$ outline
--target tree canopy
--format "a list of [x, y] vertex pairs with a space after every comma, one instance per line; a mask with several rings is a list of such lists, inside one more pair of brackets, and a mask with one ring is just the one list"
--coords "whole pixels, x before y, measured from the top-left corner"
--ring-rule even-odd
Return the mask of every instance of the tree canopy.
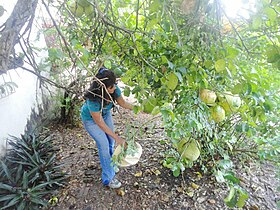
[[[205, 171], [210, 171], [215, 174], [218, 181], [227, 181], [233, 189], [236, 185], [231, 170], [231, 155], [239, 153], [250, 155], [257, 153], [259, 158], [279, 161], [280, 144], [279, 139], [279, 95], [280, 45], [279, 19], [280, 5], [279, 1], [256, 0], [252, 10], [248, 10], [249, 17], [240, 16], [233, 18], [228, 16], [221, 1], [217, 0], [188, 1], [154, 0], [119, 0], [99, 1], [95, 0], [47, 1], [41, 1], [49, 16], [45, 19], [50, 26], [43, 28], [48, 46], [48, 57], [45, 63], [38, 65], [33, 65], [36, 73], [44, 71], [46, 66], [51, 66], [50, 77], [44, 81], [65, 89], [67, 93], [66, 97], [73, 105], [86, 86], [85, 81], [90, 80], [98, 68], [103, 65], [113, 70], [127, 86], [124, 90], [124, 95], [134, 94], [139, 103], [134, 112], [142, 110], [155, 115], [160, 113], [165, 124], [165, 130], [170, 140], [171, 149], [167, 152], [163, 165], [171, 169], [175, 177], [197, 162]], [[23, 39], [22, 35], [5, 43], [11, 43], [8, 48], [3, 46], [10, 20], [15, 17], [11, 17], [1, 29], [0, 64], [2, 73], [7, 70], [7, 59], [12, 53], [13, 44]], [[198, 161], [186, 156], [184, 152], [191, 145], [198, 150]], [[28, 8], [35, 8], [37, 1], [17, 0]], [[20, 21], [32, 23], [31, 13]], [[246, 197], [242, 190], [239, 190], [239, 202]], [[13, 33], [20, 34], [23, 24]], [[55, 10], [57, 15], [53, 16], [51, 10]], [[215, 167], [207, 167], [206, 162]]]

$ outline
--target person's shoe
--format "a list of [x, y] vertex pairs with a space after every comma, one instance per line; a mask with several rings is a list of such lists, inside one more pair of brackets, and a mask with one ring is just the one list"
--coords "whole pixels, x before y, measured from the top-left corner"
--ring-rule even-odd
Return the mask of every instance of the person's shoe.
[[121, 182], [120, 182], [115, 178], [113, 178], [109, 184], [108, 187], [112, 188], [113, 189], [120, 188], [121, 186]]

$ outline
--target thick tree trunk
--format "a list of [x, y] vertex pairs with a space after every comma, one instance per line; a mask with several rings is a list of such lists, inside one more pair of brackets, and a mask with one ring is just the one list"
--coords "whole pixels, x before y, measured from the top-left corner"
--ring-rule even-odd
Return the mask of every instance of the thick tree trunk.
[[[14, 68], [23, 64], [21, 58], [15, 57], [14, 52], [14, 47], [21, 37], [23, 35], [30, 29], [38, 2], [38, 0], [18, 0], [11, 15], [0, 29], [0, 74], [6, 73], [7, 70]], [[25, 25], [25, 30], [22, 29]]]

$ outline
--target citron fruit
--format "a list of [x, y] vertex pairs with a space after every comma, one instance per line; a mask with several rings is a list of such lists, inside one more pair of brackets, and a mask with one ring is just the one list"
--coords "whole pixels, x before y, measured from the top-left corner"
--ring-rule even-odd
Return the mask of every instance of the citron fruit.
[[88, 1], [88, 0], [78, 0], [78, 4], [81, 6], [85, 8], [91, 5], [90, 4]]
[[225, 92], [225, 93], [218, 96], [219, 101], [219, 105], [221, 105], [224, 109], [225, 111], [230, 113], [231, 112], [236, 111], [240, 108], [241, 104], [241, 100], [239, 96], [237, 95], [235, 95], [229, 92]]
[[87, 16], [91, 16], [93, 14], [94, 10], [92, 6], [90, 5], [91, 6], [85, 7], [85, 13]]
[[84, 13], [84, 8], [75, 2], [73, 2], [73, 3], [69, 5], [69, 8], [72, 13], [77, 17], [81, 17]]
[[194, 139], [188, 140], [184, 139], [180, 141], [178, 145], [178, 151], [181, 155], [183, 158], [187, 158], [188, 160], [193, 161], [197, 160], [200, 155], [199, 143], [195, 140]]
[[199, 98], [205, 103], [210, 106], [213, 106], [215, 103], [217, 96], [215, 92], [207, 89], [203, 89], [201, 90], [200, 90], [199, 94]]
[[211, 116], [213, 120], [217, 123], [218, 123], [224, 120], [225, 118], [225, 110], [219, 105], [215, 105], [217, 106], [211, 107]]

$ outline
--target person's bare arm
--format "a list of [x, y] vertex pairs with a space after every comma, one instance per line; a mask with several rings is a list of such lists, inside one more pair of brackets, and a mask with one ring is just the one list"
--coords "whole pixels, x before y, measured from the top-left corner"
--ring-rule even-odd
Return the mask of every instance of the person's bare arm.
[[104, 119], [102, 117], [100, 112], [91, 112], [91, 115], [96, 124], [107, 134], [109, 135], [113, 138], [114, 138], [117, 143], [118, 144], [123, 145], [121, 144], [125, 144], [125, 140], [120, 137], [116, 134], [108, 127], [104, 121]]
[[127, 109], [133, 110], [133, 108], [134, 106], [126, 101], [125, 102], [124, 98], [121, 96], [116, 99], [116, 100], [119, 105], [124, 108]]

